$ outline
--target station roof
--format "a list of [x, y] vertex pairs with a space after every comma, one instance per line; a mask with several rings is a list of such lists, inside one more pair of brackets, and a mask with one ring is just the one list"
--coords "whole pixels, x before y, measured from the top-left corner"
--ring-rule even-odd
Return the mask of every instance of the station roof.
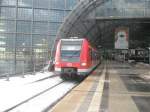
[[136, 33], [132, 34], [133, 32], [137, 32], [141, 30], [144, 26], [149, 27], [145, 24], [149, 23], [150, 13], [150, 1], [144, 0], [82, 0], [82, 1], [77, 4], [77, 5], [65, 20], [66, 21], [62, 24], [57, 33], [57, 38], [64, 38], [75, 37], [86, 38], [90, 41], [92, 45], [97, 46], [101, 45], [105, 47], [111, 48], [113, 47], [114, 33], [115, 28], [122, 26], [128, 27], [132, 30], [129, 31], [132, 32], [130, 35], [131, 35], [133, 39], [136, 35]]

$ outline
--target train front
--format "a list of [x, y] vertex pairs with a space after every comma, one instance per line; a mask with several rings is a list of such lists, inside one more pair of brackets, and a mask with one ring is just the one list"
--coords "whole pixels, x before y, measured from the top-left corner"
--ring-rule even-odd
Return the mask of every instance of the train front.
[[[61, 39], [58, 44], [57, 47], [55, 59], [55, 71], [60, 73], [62, 78], [69, 78], [67, 77], [72, 78], [81, 76], [85, 75], [80, 72], [80, 71], [82, 64], [82, 52], [84, 40], [82, 39]], [[86, 53], [85, 51], [84, 53]]]

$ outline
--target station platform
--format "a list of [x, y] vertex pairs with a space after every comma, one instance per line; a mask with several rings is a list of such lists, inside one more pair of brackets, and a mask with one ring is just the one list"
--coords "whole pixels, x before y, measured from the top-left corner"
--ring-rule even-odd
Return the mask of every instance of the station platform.
[[[80, 84], [77, 86], [59, 102], [48, 112], [141, 112], [142, 109], [143, 111], [144, 112], [148, 112], [150, 111], [150, 107], [148, 106], [150, 102], [150, 100], [146, 100], [145, 101], [145, 97], [150, 99], [150, 87], [148, 83], [144, 81], [139, 83], [139, 79], [137, 79], [138, 75], [134, 73], [136, 72], [141, 72], [142, 68], [140, 71], [133, 69], [130, 65], [116, 62], [105, 62], [102, 64], [90, 75]], [[148, 85], [143, 86], [145, 85], [140, 85], [140, 83], [147, 83]], [[147, 89], [146, 91], [143, 90], [139, 88], [139, 87]], [[143, 103], [146, 104], [143, 108]], [[141, 97], [142, 100], [140, 100]]]

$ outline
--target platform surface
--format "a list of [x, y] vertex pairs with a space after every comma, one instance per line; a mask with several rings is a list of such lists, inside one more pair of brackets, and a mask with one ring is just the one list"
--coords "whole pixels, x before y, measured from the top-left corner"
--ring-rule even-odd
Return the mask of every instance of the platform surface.
[[142, 73], [147, 72], [149, 71], [146, 69], [136, 69], [126, 63], [120, 63], [112, 61], [107, 61], [102, 63], [99, 67], [80, 84], [76, 87], [53, 107], [49, 112], [150, 112], [150, 83], [138, 76]]

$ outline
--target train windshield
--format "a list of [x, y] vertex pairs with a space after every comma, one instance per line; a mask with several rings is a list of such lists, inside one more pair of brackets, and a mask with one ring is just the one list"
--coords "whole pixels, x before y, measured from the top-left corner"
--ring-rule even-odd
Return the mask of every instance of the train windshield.
[[63, 41], [61, 45], [61, 57], [62, 61], [71, 62], [76, 62], [80, 61], [80, 53], [81, 49], [82, 41], [77, 41], [79, 42], [73, 41], [68, 41], [70, 42], [66, 41], [65, 42]]
[[69, 58], [75, 57], [79, 57], [80, 55], [80, 51], [72, 51], [62, 50], [61, 53], [61, 57], [71, 57]]

